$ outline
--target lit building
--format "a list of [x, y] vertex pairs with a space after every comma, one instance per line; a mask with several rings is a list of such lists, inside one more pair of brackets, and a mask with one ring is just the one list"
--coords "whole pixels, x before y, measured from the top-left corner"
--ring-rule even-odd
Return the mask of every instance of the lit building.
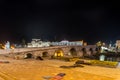
[[117, 40], [116, 43], [116, 47], [120, 48], [120, 40]]
[[31, 43], [28, 43], [27, 47], [46, 47], [50, 46], [50, 42], [44, 42], [39, 39], [32, 39]]
[[52, 42], [51, 45], [56, 46], [56, 45], [59, 46], [65, 45], [68, 46], [82, 46], [83, 44], [83, 40], [81, 41], [72, 41], [70, 42], [66, 40], [62, 40], [61, 42]]

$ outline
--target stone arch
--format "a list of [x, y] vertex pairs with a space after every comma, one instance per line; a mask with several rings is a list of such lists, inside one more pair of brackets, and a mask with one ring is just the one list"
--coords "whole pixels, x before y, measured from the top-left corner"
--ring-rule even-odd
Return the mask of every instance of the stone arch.
[[87, 49], [86, 51], [86, 48], [82, 48], [83, 53], [86, 53]]
[[48, 52], [43, 52], [42, 55], [42, 57], [48, 57], [48, 55], [49, 57]]
[[62, 49], [59, 49], [55, 50], [54, 56], [56, 57], [60, 57], [64, 56], [64, 53]]
[[87, 52], [86, 48], [82, 48], [83, 56], [83, 57], [86, 56]]
[[99, 49], [97, 48], [95, 48], [95, 51], [99, 51]]
[[93, 53], [93, 49], [91, 48], [89, 49], [91, 56]]
[[70, 53], [70, 55], [75, 56], [77, 56], [77, 52], [75, 48], [71, 48], [69, 51]]
[[96, 47], [95, 49], [96, 53], [100, 53], [100, 48]]
[[25, 59], [32, 58], [33, 58], [33, 54], [31, 53], [26, 53], [24, 56]]

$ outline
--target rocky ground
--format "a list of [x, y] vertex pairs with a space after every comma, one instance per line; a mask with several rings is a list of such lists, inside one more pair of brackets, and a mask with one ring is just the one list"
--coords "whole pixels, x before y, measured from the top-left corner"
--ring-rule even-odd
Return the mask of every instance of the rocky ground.
[[41, 60], [28, 59], [20, 60], [16, 60], [11, 58], [1, 57], [0, 55], [0, 60], [3, 61], [3, 60], [8, 61], [9, 61], [9, 63], [5, 63], [1, 62], [0, 65], [0, 80], [46, 80], [42, 78], [44, 77], [42, 76], [50, 76], [52, 77], [59, 73], [65, 73], [66, 75], [64, 76], [62, 80], [120, 80], [120, 68], [110, 68], [95, 66], [83, 65], [83, 67], [69, 68], [62, 68], [59, 66], [70, 66], [74, 64], [74, 62], [67, 62], [56, 60], [45, 60], [41, 61]]

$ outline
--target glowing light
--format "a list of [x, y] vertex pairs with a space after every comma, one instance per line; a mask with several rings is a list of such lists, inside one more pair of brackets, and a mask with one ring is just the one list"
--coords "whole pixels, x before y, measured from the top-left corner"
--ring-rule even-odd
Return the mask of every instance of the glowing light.
[[58, 57], [62, 57], [63, 55], [63, 51], [61, 50], [59, 50], [55, 52], [54, 56]]
[[13, 46], [11, 46], [11, 49], [15, 49], [15, 47]]

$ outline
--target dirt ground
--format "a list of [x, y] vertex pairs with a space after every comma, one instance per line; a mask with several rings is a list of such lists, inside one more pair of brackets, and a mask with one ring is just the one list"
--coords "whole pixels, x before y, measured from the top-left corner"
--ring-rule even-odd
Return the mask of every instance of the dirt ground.
[[0, 60], [6, 60], [10, 62], [11, 63], [0, 63], [0, 80], [46, 80], [42, 78], [44, 77], [42, 76], [50, 76], [52, 77], [59, 73], [64, 73], [66, 74], [63, 78], [62, 80], [120, 80], [120, 68], [108, 68], [104, 67], [94, 66], [82, 65], [85, 67], [68, 68], [60, 68], [60, 66], [69, 66], [74, 64], [74, 62], [67, 62], [56, 60], [43, 60], [43, 61], [31, 59], [21, 60], [16, 60], [8, 58], [2, 57], [0, 57]]

